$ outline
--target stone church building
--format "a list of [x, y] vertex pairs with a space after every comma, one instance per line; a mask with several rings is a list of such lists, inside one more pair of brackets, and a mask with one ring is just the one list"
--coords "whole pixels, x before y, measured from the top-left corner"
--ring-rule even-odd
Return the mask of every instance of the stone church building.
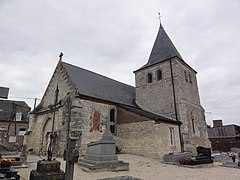
[[31, 134], [28, 139], [28, 145], [36, 154], [40, 151], [45, 151], [49, 140], [49, 136], [53, 131], [56, 153], [62, 154], [65, 147], [68, 134], [74, 131], [81, 131], [81, 135], [77, 144], [82, 155], [86, 152], [87, 143], [98, 140], [102, 134], [102, 127], [104, 123], [111, 121], [110, 129], [115, 138], [118, 150], [124, 153], [129, 153], [158, 158], [162, 158], [164, 154], [172, 152], [189, 151], [194, 151], [197, 146], [211, 147], [208, 138], [204, 110], [200, 103], [196, 74], [198, 73], [184, 61], [165, 31], [161, 24], [149, 58], [146, 64], [134, 71], [135, 75], [135, 87], [125, 84], [74, 65], [64, 62], [60, 59], [39, 105], [31, 112], [30, 119], [30, 128]]

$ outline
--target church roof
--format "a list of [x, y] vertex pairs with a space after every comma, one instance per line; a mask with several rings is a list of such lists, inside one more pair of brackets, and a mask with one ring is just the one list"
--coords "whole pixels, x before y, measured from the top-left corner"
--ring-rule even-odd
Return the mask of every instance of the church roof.
[[182, 58], [180, 54], [177, 50], [173, 43], [165, 31], [162, 25], [160, 23], [160, 27], [154, 44], [149, 58], [147, 64], [146, 64], [139, 69], [136, 71], [138, 71], [145, 68], [163, 61], [170, 59], [174, 57], [177, 57], [182, 60]]
[[134, 103], [135, 93], [135, 89], [134, 87], [117, 81], [96, 73], [90, 71], [70, 64], [63, 62], [62, 61], [63, 66], [79, 93], [80, 94], [86, 96], [93, 97], [99, 99], [117, 103], [136, 107], [136, 104]]

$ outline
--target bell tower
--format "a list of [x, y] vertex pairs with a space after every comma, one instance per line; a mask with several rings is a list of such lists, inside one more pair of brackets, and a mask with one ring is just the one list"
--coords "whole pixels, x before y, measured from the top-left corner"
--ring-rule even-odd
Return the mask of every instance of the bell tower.
[[207, 127], [204, 114], [204, 110], [200, 103], [196, 74], [198, 73], [185, 62], [177, 50], [161, 24], [149, 58], [147, 63], [139, 69], [135, 71], [136, 98], [135, 100], [137, 105], [144, 110], [157, 114], [161, 116], [170, 118], [183, 123], [180, 129], [182, 145], [182, 149], [185, 150], [195, 151], [197, 146], [201, 146], [210, 147], [210, 141], [208, 140]]

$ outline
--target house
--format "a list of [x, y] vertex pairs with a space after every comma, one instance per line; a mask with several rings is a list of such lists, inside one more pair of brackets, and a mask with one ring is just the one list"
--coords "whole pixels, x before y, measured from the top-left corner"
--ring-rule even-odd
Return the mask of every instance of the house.
[[204, 111], [200, 103], [196, 74], [197, 72], [184, 61], [165, 31], [161, 24], [148, 61], [145, 65], [134, 71], [136, 87], [131, 86], [71, 64], [64, 62], [60, 59], [39, 105], [31, 112], [30, 119], [30, 129], [32, 132], [28, 140], [29, 148], [33, 148], [34, 152], [45, 151], [49, 141], [49, 135], [54, 134], [55, 147], [56, 154], [62, 154], [66, 144], [66, 139], [71, 131], [79, 130], [83, 133], [77, 146], [80, 147], [80, 152], [84, 154], [88, 143], [99, 139], [102, 133], [102, 124], [107, 121], [111, 122], [110, 129], [116, 141], [118, 149], [122, 152], [126, 153], [130, 153], [159, 158], [162, 158], [165, 153], [187, 150], [194, 151], [197, 146], [211, 147], [208, 139]]
[[227, 152], [231, 150], [232, 147], [236, 147], [240, 148], [240, 126], [232, 124], [230, 125], [223, 125], [222, 120], [213, 120], [213, 127], [210, 127], [207, 129], [208, 133], [209, 139], [211, 142], [212, 146], [212, 150], [215, 151]]
[[4, 89], [4, 95], [0, 100], [0, 139], [1, 145], [5, 148], [10, 149], [13, 147], [19, 147], [24, 144], [23, 143], [23, 139], [26, 132], [28, 128], [28, 113], [30, 112], [31, 108], [23, 101], [8, 100], [6, 95], [8, 95], [8, 90], [6, 91], [5, 87]]

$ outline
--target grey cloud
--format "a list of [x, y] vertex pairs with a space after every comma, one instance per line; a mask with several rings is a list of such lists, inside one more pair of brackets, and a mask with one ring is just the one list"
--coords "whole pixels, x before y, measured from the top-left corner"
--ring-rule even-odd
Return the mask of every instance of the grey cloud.
[[[184, 0], [180, 1], [154, 0], [149, 2], [145, 1], [133, 0], [112, 1], [108, 0], [102, 1], [91, 1], [75, 0], [71, 1], [43, 0], [39, 1], [24, 0], [20, 1], [0, 1], [0, 68], [1, 72], [0, 81], [2, 86], [10, 86], [10, 96], [33, 97], [41, 98], [58, 61], [58, 54], [63, 50], [65, 61], [129, 84], [134, 85], [134, 76], [133, 72], [147, 62], [153, 44], [160, 24], [156, 16], [159, 10], [163, 16], [162, 21], [164, 27], [186, 62], [198, 71], [198, 81], [202, 104], [207, 111], [211, 111], [212, 115], [208, 119], [208, 123], [213, 118], [221, 118], [227, 123], [238, 123], [240, 100], [239, 87], [239, 78], [238, 68], [240, 64], [238, 57], [240, 46], [239, 36], [240, 28], [239, 13], [240, 2], [236, 0], [227, 1], [223, 0], [216, 0], [204, 1], [200, 0], [190, 1]], [[28, 104], [33, 106], [33, 100], [27, 100]]]

